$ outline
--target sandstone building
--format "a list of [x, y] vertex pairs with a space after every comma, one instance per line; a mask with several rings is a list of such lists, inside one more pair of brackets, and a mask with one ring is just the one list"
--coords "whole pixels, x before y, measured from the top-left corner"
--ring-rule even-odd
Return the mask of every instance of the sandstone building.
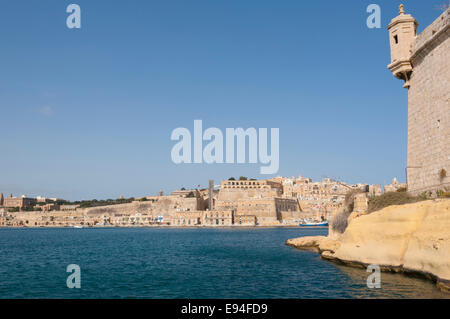
[[288, 178], [282, 177], [271, 178], [271, 180], [281, 183], [283, 187], [282, 198], [294, 198], [298, 200], [302, 212], [300, 218], [314, 219], [318, 220], [329, 219], [332, 214], [342, 208], [345, 197], [348, 192], [357, 189], [364, 191], [368, 191], [375, 196], [382, 194], [381, 185], [356, 184], [352, 185], [334, 180], [330, 178], [324, 178], [320, 181], [314, 182], [311, 178], [307, 178], [302, 176]]
[[21, 210], [24, 209], [29, 209], [33, 207], [36, 203], [36, 199], [32, 198], [28, 198], [24, 196], [20, 197], [13, 197], [12, 194], [11, 195], [3, 199], [3, 201], [2, 206], [7, 209], [13, 208], [17, 208]]
[[207, 211], [206, 213], [205, 211], [203, 223], [206, 226], [232, 226], [234, 223], [234, 213], [231, 211]]
[[283, 186], [281, 182], [274, 180], [229, 180], [221, 182], [221, 186], [215, 206], [215, 210], [230, 211], [234, 214], [235, 225], [265, 225], [270, 226], [279, 225], [283, 223], [297, 223], [300, 218], [299, 214], [301, 210], [297, 198], [283, 198]]
[[384, 191], [387, 192], [395, 192], [402, 188], [405, 189], [407, 188], [407, 184], [405, 183], [399, 183], [395, 177], [392, 181], [392, 183], [384, 186]]
[[388, 27], [390, 39], [391, 55], [391, 63], [388, 67], [397, 78], [404, 81], [404, 87], [408, 89], [408, 155], [406, 172], [408, 191], [414, 194], [430, 191], [442, 190], [450, 186], [450, 89], [450, 43], [449, 39], [450, 31], [450, 9], [448, 9], [421, 33], [417, 34], [418, 23], [414, 17], [405, 13], [403, 4], [401, 5], [399, 15], [391, 21]]

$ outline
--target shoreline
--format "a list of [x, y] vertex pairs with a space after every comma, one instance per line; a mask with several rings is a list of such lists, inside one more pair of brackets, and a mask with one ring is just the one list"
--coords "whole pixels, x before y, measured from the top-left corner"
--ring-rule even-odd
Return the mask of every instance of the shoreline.
[[[419, 278], [428, 280], [433, 282], [439, 290], [450, 294], [450, 280], [440, 278], [430, 272], [420, 271], [399, 266], [386, 265], [380, 264], [379, 266], [381, 271], [383, 272], [400, 274], [412, 278]], [[321, 248], [320, 244], [316, 245], [300, 245], [294, 244], [287, 239], [286, 245], [298, 250], [311, 251], [317, 253], [321, 259], [332, 263], [354, 268], [365, 269], [371, 264], [355, 260], [345, 260], [334, 257], [330, 250]], [[323, 235], [323, 239], [329, 238], [324, 236]], [[308, 237], [300, 237], [303, 238], [308, 239]]]
[[[432, 281], [440, 290], [450, 294], [450, 280], [446, 280], [438, 277], [430, 272], [421, 271], [412, 269], [405, 268], [401, 266], [383, 265], [379, 265], [381, 272], [387, 272], [400, 274], [404, 275], [408, 277], [413, 277], [425, 279]], [[329, 254], [321, 254], [320, 258], [338, 264], [356, 268], [366, 269], [371, 264], [362, 262], [355, 260], [344, 260], [334, 257]]]
[[123, 228], [127, 229], [132, 228], [138, 229], [145, 228], [151, 229], [153, 228], [176, 229], [259, 229], [278, 228], [287, 229], [289, 228], [303, 230], [324, 229], [328, 229], [328, 227], [303, 228], [298, 226], [286, 225], [287, 226], [275, 225], [271, 226], [267, 225], [259, 226], [184, 226], [163, 226], [165, 225], [151, 226], [146, 225], [144, 226], [113, 226], [83, 226], [79, 228], [71, 226], [23, 226], [19, 227], [15, 226], [0, 226], [0, 230], [5, 229], [45, 229], [43, 228], [52, 229], [112, 229]]
[[286, 241], [286, 245], [305, 250], [311, 250], [319, 253], [322, 259], [336, 263], [359, 268], [365, 268], [369, 265], [378, 265], [383, 272], [401, 273], [410, 276], [422, 277], [432, 281], [442, 291], [450, 294], [450, 200], [446, 199], [432, 200], [409, 204], [389, 206], [381, 210], [354, 218], [349, 220], [349, 225], [342, 234], [333, 233], [331, 237], [319, 236], [294, 238]]

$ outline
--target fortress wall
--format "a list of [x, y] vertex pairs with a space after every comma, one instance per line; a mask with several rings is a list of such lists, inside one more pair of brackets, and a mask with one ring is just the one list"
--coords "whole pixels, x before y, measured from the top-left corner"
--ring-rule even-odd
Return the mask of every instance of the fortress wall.
[[[408, 121], [408, 155], [407, 174], [408, 190], [415, 194], [431, 190], [443, 189], [450, 186], [450, 90], [450, 43], [449, 39], [450, 31], [450, 10], [447, 10], [432, 24], [423, 31], [416, 39], [412, 47], [411, 63], [414, 68], [410, 79]], [[439, 172], [444, 168], [447, 172], [447, 177], [441, 178]]]

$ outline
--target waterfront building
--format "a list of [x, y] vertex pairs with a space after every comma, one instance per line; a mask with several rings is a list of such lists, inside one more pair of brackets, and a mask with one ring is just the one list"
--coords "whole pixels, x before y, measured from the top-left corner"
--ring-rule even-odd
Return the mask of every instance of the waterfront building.
[[204, 211], [187, 211], [185, 212], [177, 212], [174, 217], [171, 218], [170, 224], [173, 226], [200, 226], [202, 225], [202, 221], [204, 217]]
[[[245, 199], [238, 200], [238, 206], [236, 212], [236, 218], [239, 216], [256, 216], [256, 223], [259, 225], [273, 225], [280, 224], [283, 218], [283, 212], [300, 213], [300, 207], [297, 199], [290, 199], [278, 197], [274, 198], [261, 198]], [[284, 215], [285, 217], [292, 216], [292, 218], [296, 218], [294, 213], [290, 215]]]
[[204, 225], [207, 226], [232, 226], [234, 223], [234, 212], [232, 211], [219, 211], [216, 210], [212, 211], [206, 211], [204, 214]]
[[240, 216], [235, 216], [234, 225], [237, 226], [256, 226], [257, 224], [257, 217], [254, 215], [238, 215]]

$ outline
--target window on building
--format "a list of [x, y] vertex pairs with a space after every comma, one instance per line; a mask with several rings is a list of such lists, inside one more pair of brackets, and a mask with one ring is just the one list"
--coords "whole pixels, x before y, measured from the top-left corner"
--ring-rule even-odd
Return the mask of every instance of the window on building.
[[394, 40], [395, 44], [398, 44], [398, 35], [394, 35]]

